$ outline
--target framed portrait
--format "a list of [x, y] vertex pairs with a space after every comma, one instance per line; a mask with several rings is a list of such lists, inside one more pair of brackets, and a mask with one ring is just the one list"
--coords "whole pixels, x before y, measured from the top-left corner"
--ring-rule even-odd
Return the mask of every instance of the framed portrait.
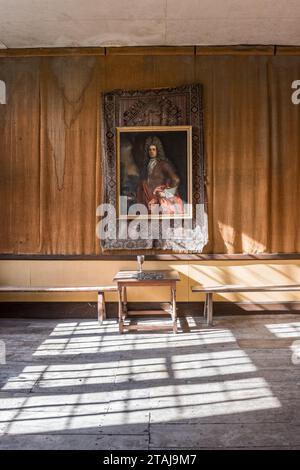
[[[138, 215], [143, 218], [192, 218], [192, 126], [150, 126], [136, 127], [117, 127], [117, 216], [121, 219], [133, 219]], [[138, 207], [144, 208], [141, 212], [137, 211]]]

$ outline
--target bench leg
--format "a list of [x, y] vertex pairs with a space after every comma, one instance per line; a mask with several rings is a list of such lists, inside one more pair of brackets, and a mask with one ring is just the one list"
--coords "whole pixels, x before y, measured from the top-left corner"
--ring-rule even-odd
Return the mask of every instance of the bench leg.
[[105, 299], [104, 292], [98, 292], [98, 301], [97, 305], [98, 311], [98, 320], [101, 324], [106, 318], [106, 314]]
[[127, 306], [127, 290], [125, 285], [123, 288], [123, 314], [125, 319], [127, 316], [128, 309]]
[[205, 294], [205, 300], [203, 314], [204, 320], [206, 319], [207, 315], [207, 310], [208, 298], [208, 294]]
[[207, 318], [207, 326], [213, 326], [213, 295], [212, 293], [208, 293], [207, 296], [207, 308], [206, 306], [207, 312], [206, 311]]

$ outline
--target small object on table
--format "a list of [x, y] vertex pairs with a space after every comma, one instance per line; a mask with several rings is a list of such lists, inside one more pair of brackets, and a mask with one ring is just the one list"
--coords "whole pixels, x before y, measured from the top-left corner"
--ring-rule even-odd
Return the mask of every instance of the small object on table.
[[131, 272], [121, 271], [114, 277], [115, 280], [120, 279], [136, 279], [143, 280], [143, 279], [147, 280], [156, 279], [163, 279], [163, 275], [159, 273], [156, 271], [150, 272], [152, 271], [145, 271], [139, 272], [141, 271], [135, 272], [136, 271]]
[[[131, 312], [127, 310], [127, 287], [132, 287], [163, 286], [167, 286], [170, 288], [171, 298], [171, 302], [169, 302], [170, 308], [167, 312], [171, 315], [172, 321], [173, 332], [177, 334], [177, 321], [176, 298], [176, 284], [180, 279], [178, 272], [174, 270], [160, 270], [156, 271], [120, 271], [115, 275], [114, 280], [117, 284], [119, 303], [119, 331], [122, 335], [126, 326], [123, 320], [130, 316]], [[151, 311], [155, 313], [159, 313], [159, 311], [157, 312]]]
[[138, 272], [136, 271], [120, 271], [115, 275], [114, 279], [118, 280], [119, 279], [137, 279], [138, 277]]
[[143, 280], [143, 279], [147, 280], [156, 279], [162, 279], [163, 277], [164, 276], [160, 273], [154, 272], [147, 271], [149, 272], [139, 272], [137, 275], [137, 279]]
[[138, 255], [137, 258], [137, 260], [139, 268], [139, 273], [142, 273], [142, 266], [145, 260], [145, 256], [143, 255]]

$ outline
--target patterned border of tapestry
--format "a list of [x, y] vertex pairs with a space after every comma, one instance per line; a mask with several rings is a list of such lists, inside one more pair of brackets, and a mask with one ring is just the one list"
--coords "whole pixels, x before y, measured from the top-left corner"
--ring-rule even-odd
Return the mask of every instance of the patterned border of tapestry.
[[[102, 250], [129, 250], [154, 249], [185, 253], [202, 251], [208, 240], [207, 217], [205, 203], [203, 122], [202, 87], [199, 83], [173, 88], [130, 90], [115, 90], [102, 94], [102, 199], [102, 203], [115, 206], [117, 213], [117, 236], [100, 237]], [[147, 217], [153, 217], [152, 213], [156, 200], [163, 201], [163, 213], [170, 221], [173, 237], [168, 237], [163, 229], [163, 220], [158, 217], [159, 230], [157, 238], [135, 238], [120, 236], [122, 230], [118, 230], [122, 218], [129, 207], [146, 200]], [[179, 230], [180, 225], [185, 217], [191, 219], [188, 230]], [[120, 199], [126, 199], [127, 207], [120, 206]], [[125, 223], [129, 224], [132, 217], [128, 217]], [[189, 211], [184, 208], [188, 206], [193, 208]]]

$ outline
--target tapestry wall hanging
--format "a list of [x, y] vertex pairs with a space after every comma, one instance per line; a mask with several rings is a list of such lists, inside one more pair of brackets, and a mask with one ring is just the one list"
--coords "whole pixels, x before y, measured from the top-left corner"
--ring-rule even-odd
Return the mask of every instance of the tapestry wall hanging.
[[[207, 216], [205, 206], [203, 125], [202, 90], [200, 83], [173, 88], [134, 90], [116, 90], [102, 94], [102, 173], [102, 203], [107, 207], [113, 207], [114, 211], [106, 213], [106, 232], [100, 237], [102, 250], [137, 250], [146, 249], [171, 250], [175, 252], [201, 252], [208, 241]], [[132, 236], [132, 228], [133, 224], [140, 229], [140, 236]], [[149, 221], [153, 222], [149, 233]], [[148, 231], [148, 235], [142, 235], [144, 230]]]

